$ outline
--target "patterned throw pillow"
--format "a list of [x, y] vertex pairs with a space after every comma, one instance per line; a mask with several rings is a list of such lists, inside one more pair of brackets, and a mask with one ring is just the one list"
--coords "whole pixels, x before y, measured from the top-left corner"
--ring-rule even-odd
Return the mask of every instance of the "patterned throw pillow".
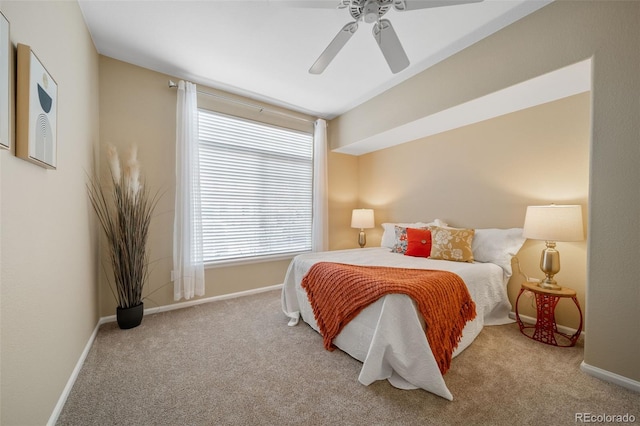
[[471, 247], [475, 231], [471, 229], [443, 228], [434, 226], [430, 228], [432, 236], [432, 245], [430, 257], [436, 259], [464, 262], [474, 262], [473, 253]]
[[391, 249], [391, 252], [405, 254], [407, 247], [407, 228], [395, 225], [395, 242]]

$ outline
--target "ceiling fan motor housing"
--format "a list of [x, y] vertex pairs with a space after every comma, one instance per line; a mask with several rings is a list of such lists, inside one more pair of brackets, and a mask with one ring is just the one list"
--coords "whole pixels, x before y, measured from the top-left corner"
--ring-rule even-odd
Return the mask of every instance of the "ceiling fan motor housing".
[[353, 18], [357, 20], [361, 18], [367, 23], [371, 23], [375, 22], [389, 10], [393, 4], [393, 0], [351, 0], [349, 7], [350, 13]]

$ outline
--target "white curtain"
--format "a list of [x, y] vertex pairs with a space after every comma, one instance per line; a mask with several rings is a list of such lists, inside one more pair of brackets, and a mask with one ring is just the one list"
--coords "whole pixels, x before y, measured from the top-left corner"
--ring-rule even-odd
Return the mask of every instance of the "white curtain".
[[195, 84], [188, 82], [180, 81], [178, 85], [176, 117], [176, 175], [175, 210], [173, 249], [173, 266], [172, 277], [174, 284], [174, 300], [187, 299], [204, 295], [204, 275], [200, 183], [197, 93]]
[[326, 121], [322, 119], [317, 119], [314, 124], [314, 139], [313, 143], [314, 149], [313, 157], [314, 161], [313, 168], [313, 208], [312, 231], [312, 250], [315, 252], [328, 250], [328, 189], [327, 166], [327, 150]]

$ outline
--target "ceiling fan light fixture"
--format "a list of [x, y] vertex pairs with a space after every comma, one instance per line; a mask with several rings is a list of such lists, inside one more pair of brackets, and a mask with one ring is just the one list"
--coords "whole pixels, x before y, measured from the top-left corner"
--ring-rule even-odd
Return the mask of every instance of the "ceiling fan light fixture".
[[364, 6], [362, 14], [366, 23], [372, 23], [378, 20], [379, 16], [379, 3], [375, 0], [367, 0]]

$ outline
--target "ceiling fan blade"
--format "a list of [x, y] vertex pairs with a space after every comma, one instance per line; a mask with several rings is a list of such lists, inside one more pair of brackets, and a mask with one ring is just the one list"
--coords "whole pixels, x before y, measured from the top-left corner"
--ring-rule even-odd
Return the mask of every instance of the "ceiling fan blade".
[[422, 9], [456, 5], [474, 3], [481, 2], [484, 0], [394, 0], [393, 4], [395, 9], [399, 11], [406, 11]]
[[399, 72], [407, 68], [410, 62], [390, 21], [386, 19], [381, 19], [373, 25], [373, 34], [391, 70], [394, 74]]
[[356, 31], [358, 27], [357, 21], [355, 21], [347, 24], [342, 28], [314, 63], [309, 70], [309, 73], [314, 74], [321, 74]]

